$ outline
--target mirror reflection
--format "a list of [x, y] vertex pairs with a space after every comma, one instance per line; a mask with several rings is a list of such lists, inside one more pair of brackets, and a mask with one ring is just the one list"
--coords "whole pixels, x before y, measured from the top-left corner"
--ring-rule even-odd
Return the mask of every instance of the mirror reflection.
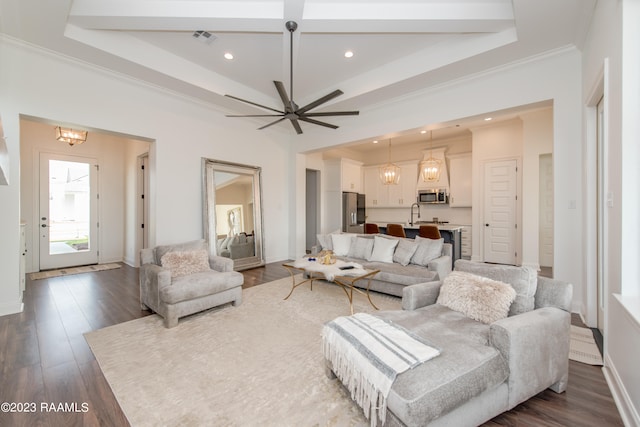
[[234, 269], [240, 270], [264, 264], [262, 249], [260, 198], [260, 168], [212, 160], [204, 158], [205, 196], [205, 233], [208, 238], [211, 252], [234, 260]]

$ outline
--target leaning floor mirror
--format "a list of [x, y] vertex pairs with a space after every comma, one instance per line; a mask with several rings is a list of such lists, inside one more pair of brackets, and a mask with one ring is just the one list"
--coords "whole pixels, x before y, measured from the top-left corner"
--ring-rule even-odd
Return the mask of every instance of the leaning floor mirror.
[[208, 241], [210, 253], [232, 259], [234, 263], [234, 270], [243, 270], [264, 265], [262, 226], [261, 187], [261, 167], [238, 164], [203, 158], [202, 162], [204, 210], [203, 224], [205, 237]]

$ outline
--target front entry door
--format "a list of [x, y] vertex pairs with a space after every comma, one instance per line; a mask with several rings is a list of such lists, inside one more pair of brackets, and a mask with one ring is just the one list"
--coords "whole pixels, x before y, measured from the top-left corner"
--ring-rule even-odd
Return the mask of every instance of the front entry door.
[[42, 270], [92, 264], [97, 264], [98, 258], [97, 229], [98, 225], [97, 214], [97, 161], [93, 159], [47, 153], [40, 153], [40, 215], [39, 219], [40, 251], [39, 269]]
[[517, 258], [516, 212], [517, 178], [517, 160], [492, 161], [485, 165], [484, 174], [485, 195], [484, 206], [484, 262], [515, 265]]

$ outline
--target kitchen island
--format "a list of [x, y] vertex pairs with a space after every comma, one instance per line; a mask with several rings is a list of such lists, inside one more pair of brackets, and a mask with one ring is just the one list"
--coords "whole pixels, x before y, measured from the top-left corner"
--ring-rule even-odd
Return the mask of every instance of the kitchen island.
[[[415, 238], [418, 234], [420, 225], [436, 225], [442, 237], [444, 238], [444, 242], [452, 244], [452, 251], [453, 255], [452, 260], [452, 267], [456, 260], [461, 258], [461, 235], [463, 226], [459, 225], [447, 224], [440, 223], [436, 224], [431, 222], [417, 222], [412, 225], [402, 224], [407, 238]], [[387, 223], [377, 223], [381, 233], [386, 235], [386, 227]]]

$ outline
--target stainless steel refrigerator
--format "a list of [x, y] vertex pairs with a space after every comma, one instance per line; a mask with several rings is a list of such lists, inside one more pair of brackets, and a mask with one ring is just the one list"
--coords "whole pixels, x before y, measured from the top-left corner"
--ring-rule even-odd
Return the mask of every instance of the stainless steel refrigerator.
[[342, 232], [360, 233], [364, 233], [365, 213], [365, 196], [366, 195], [352, 192], [343, 192], [343, 204], [342, 227]]

